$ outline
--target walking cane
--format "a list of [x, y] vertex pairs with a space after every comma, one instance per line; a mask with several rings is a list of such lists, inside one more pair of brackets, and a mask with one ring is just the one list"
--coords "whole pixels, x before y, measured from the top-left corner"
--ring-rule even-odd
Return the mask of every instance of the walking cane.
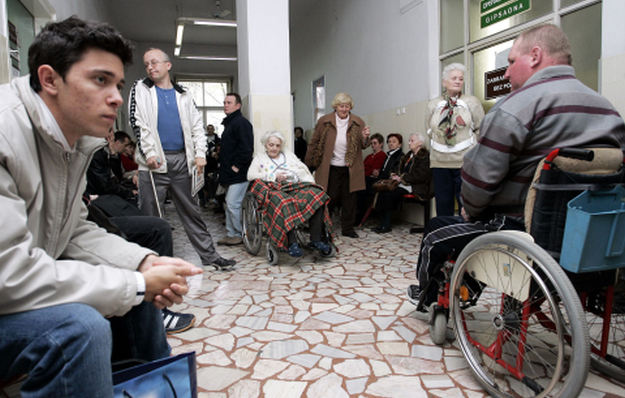
[[[160, 218], [163, 218], [159, 200], [157, 193], [153, 176], [153, 172], [150, 168], [149, 173], [150, 179], [154, 196], [155, 198], [156, 203], [158, 212]], [[156, 160], [160, 163], [160, 158]]]

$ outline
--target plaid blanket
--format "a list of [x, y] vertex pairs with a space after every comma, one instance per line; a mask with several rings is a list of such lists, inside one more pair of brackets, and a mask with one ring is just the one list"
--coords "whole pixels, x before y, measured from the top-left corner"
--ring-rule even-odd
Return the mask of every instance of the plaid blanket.
[[[287, 250], [287, 232], [304, 223], [322, 206], [327, 205], [330, 199], [321, 186], [311, 183], [298, 182], [294, 183], [265, 182], [256, 179], [250, 190], [259, 204], [259, 210], [264, 211], [263, 218], [263, 223], [268, 236], [280, 249]], [[324, 206], [324, 223], [331, 236], [332, 226], [327, 206]]]

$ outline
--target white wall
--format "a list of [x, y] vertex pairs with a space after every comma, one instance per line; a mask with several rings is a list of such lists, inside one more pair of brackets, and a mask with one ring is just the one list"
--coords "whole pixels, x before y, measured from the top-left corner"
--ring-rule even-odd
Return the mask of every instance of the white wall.
[[75, 15], [82, 19], [106, 22], [112, 20], [109, 10], [105, 0], [48, 0], [49, 2], [55, 9], [57, 14], [57, 20], [62, 20], [74, 15]]
[[[401, 15], [399, 1], [359, 0], [320, 0], [310, 13], [299, 21], [292, 21], [291, 40], [292, 89], [295, 93], [294, 118], [296, 125], [301, 125], [305, 130], [313, 127], [311, 82], [325, 74], [326, 80], [326, 111], [331, 112], [330, 103], [336, 93], [344, 91], [353, 97], [355, 105], [354, 114], [364, 116], [397, 108], [427, 100], [429, 96], [430, 75], [428, 65], [428, 7], [437, 2], [423, 2]], [[392, 131], [384, 130], [385, 134]]]
[[619, 0], [603, 0], [602, 5], [602, 57], [609, 57], [625, 53], [625, 24], [623, 20], [625, 16], [625, 1]]
[[604, 0], [602, 4], [602, 46], [601, 67], [600, 71], [601, 75], [601, 92], [616, 108], [622, 116], [625, 116], [625, 25], [622, 20], [625, 15], [625, 2], [622, 0]]

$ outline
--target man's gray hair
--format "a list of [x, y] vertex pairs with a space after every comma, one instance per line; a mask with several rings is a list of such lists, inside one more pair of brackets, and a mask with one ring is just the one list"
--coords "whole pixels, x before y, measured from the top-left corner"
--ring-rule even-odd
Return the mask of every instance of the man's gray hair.
[[150, 51], [157, 50], [155, 51], [159, 51], [162, 53], [165, 62], [171, 62], [169, 55], [166, 52], [159, 48], [155, 47], [149, 47], [144, 53], [144, 54]]
[[465, 74], [467, 73], [467, 69], [463, 64], [459, 63], [453, 63], [448, 65], [443, 69], [442, 74], [442, 80], [446, 80], [450, 77], [449, 76], [452, 71], [462, 71], [464, 75]]
[[274, 137], [280, 139], [282, 144], [284, 144], [285, 140], [285, 136], [279, 131], [269, 131], [265, 133], [261, 139], [261, 142], [263, 146], [265, 146], [269, 138]]

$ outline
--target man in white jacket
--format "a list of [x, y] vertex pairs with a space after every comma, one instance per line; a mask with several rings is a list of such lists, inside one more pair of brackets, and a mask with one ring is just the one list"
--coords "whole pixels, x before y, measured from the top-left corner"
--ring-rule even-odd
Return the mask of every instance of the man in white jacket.
[[[86, 185], [85, 173], [94, 152], [101, 147], [123, 101], [119, 92], [124, 84], [124, 67], [132, 61], [132, 47], [116, 31], [104, 24], [86, 23], [73, 17], [64, 21], [49, 24], [38, 34], [29, 50], [30, 76], [14, 79], [10, 84], [0, 86], [0, 223], [0, 353], [0, 382], [22, 373], [29, 374], [21, 389], [22, 397], [112, 397], [111, 358], [153, 360], [170, 355], [159, 308], [181, 302], [188, 289], [184, 277], [199, 274], [202, 270], [180, 259], [158, 256], [153, 252], [108, 233], [86, 220], [87, 210], [81, 199]], [[115, 319], [114, 325], [105, 318]]]
[[168, 56], [162, 50], [153, 48], [144, 53], [143, 61], [149, 77], [135, 83], [130, 94], [129, 107], [130, 121], [137, 138], [138, 150], [135, 155], [139, 168], [139, 207], [146, 215], [159, 216], [169, 190], [190, 242], [206, 266], [213, 266], [218, 269], [228, 269], [235, 265], [236, 261], [222, 258], [215, 249], [211, 235], [201, 215], [197, 196], [192, 193], [193, 180], [192, 171], [195, 167], [201, 175], [206, 162], [207, 139], [205, 134], [201, 115], [196, 107], [191, 94], [171, 81], [169, 71], [172, 65]]

